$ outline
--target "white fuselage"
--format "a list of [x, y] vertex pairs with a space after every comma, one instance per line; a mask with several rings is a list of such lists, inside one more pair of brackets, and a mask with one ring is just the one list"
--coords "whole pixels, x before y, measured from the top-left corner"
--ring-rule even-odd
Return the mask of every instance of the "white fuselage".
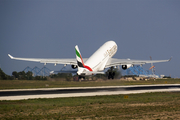
[[[113, 41], [109, 41], [105, 43], [104, 43], [95, 53], [91, 55], [89, 59], [85, 62], [85, 65], [89, 66], [93, 71], [103, 71], [107, 62], [109, 59], [110, 58], [117, 52], [117, 44]], [[84, 68], [85, 71], [88, 71], [88, 69]]]

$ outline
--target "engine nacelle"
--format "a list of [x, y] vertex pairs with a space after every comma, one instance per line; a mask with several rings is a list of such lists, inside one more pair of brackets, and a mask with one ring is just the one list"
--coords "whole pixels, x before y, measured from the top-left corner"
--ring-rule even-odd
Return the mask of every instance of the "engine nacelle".
[[75, 69], [77, 68], [77, 65], [71, 65], [72, 68]]
[[122, 65], [122, 69], [125, 70], [131, 67], [132, 65], [133, 64], [128, 64], [126, 65]]

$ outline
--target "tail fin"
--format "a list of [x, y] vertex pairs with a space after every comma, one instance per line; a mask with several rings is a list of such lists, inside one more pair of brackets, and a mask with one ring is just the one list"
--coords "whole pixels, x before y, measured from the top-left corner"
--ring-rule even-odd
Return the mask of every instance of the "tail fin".
[[84, 64], [81, 54], [77, 45], [75, 47], [76, 55], [77, 63], [78, 67], [80, 67], [84, 68]]
[[92, 69], [88, 66], [85, 65], [82, 58], [81, 54], [77, 45], [75, 46], [76, 56], [78, 68], [78, 72], [76, 72], [80, 75], [82, 72], [83, 74], [84, 68], [85, 68], [89, 70], [90, 71], [92, 71]]

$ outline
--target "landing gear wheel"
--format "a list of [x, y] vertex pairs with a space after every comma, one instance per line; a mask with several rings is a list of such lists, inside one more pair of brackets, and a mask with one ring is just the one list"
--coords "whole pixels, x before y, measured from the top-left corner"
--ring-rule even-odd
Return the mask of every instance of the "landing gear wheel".
[[108, 79], [112, 79], [110, 78], [114, 79], [115, 73], [116, 72], [109, 72], [108, 77]]

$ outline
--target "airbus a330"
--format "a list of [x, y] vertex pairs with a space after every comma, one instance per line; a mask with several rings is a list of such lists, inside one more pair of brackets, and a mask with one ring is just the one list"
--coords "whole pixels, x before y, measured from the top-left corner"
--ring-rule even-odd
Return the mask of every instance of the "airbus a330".
[[[20, 60], [37, 62], [44, 63], [44, 64], [51, 63], [55, 65], [59, 64], [70, 65], [73, 69], [77, 69], [76, 73], [80, 76], [86, 76], [96, 74], [104, 74], [104, 72], [103, 72], [105, 68], [114, 67], [121, 65], [123, 70], [125, 70], [129, 68], [134, 65], [142, 65], [148, 63], [149, 63], [167, 62], [171, 60], [171, 58], [167, 60], [140, 60], [122, 59], [112, 58], [115, 54], [116, 53], [118, 48], [117, 44], [113, 41], [108, 41], [102, 45], [99, 49], [88, 58], [82, 58], [80, 51], [77, 45], [75, 46], [76, 60], [75, 58], [69, 59], [50, 59], [32, 58], [24, 58], [14, 57], [9, 54], [8, 55], [11, 59]], [[112, 78], [115, 76], [111, 73], [110, 72], [108, 78]]]

